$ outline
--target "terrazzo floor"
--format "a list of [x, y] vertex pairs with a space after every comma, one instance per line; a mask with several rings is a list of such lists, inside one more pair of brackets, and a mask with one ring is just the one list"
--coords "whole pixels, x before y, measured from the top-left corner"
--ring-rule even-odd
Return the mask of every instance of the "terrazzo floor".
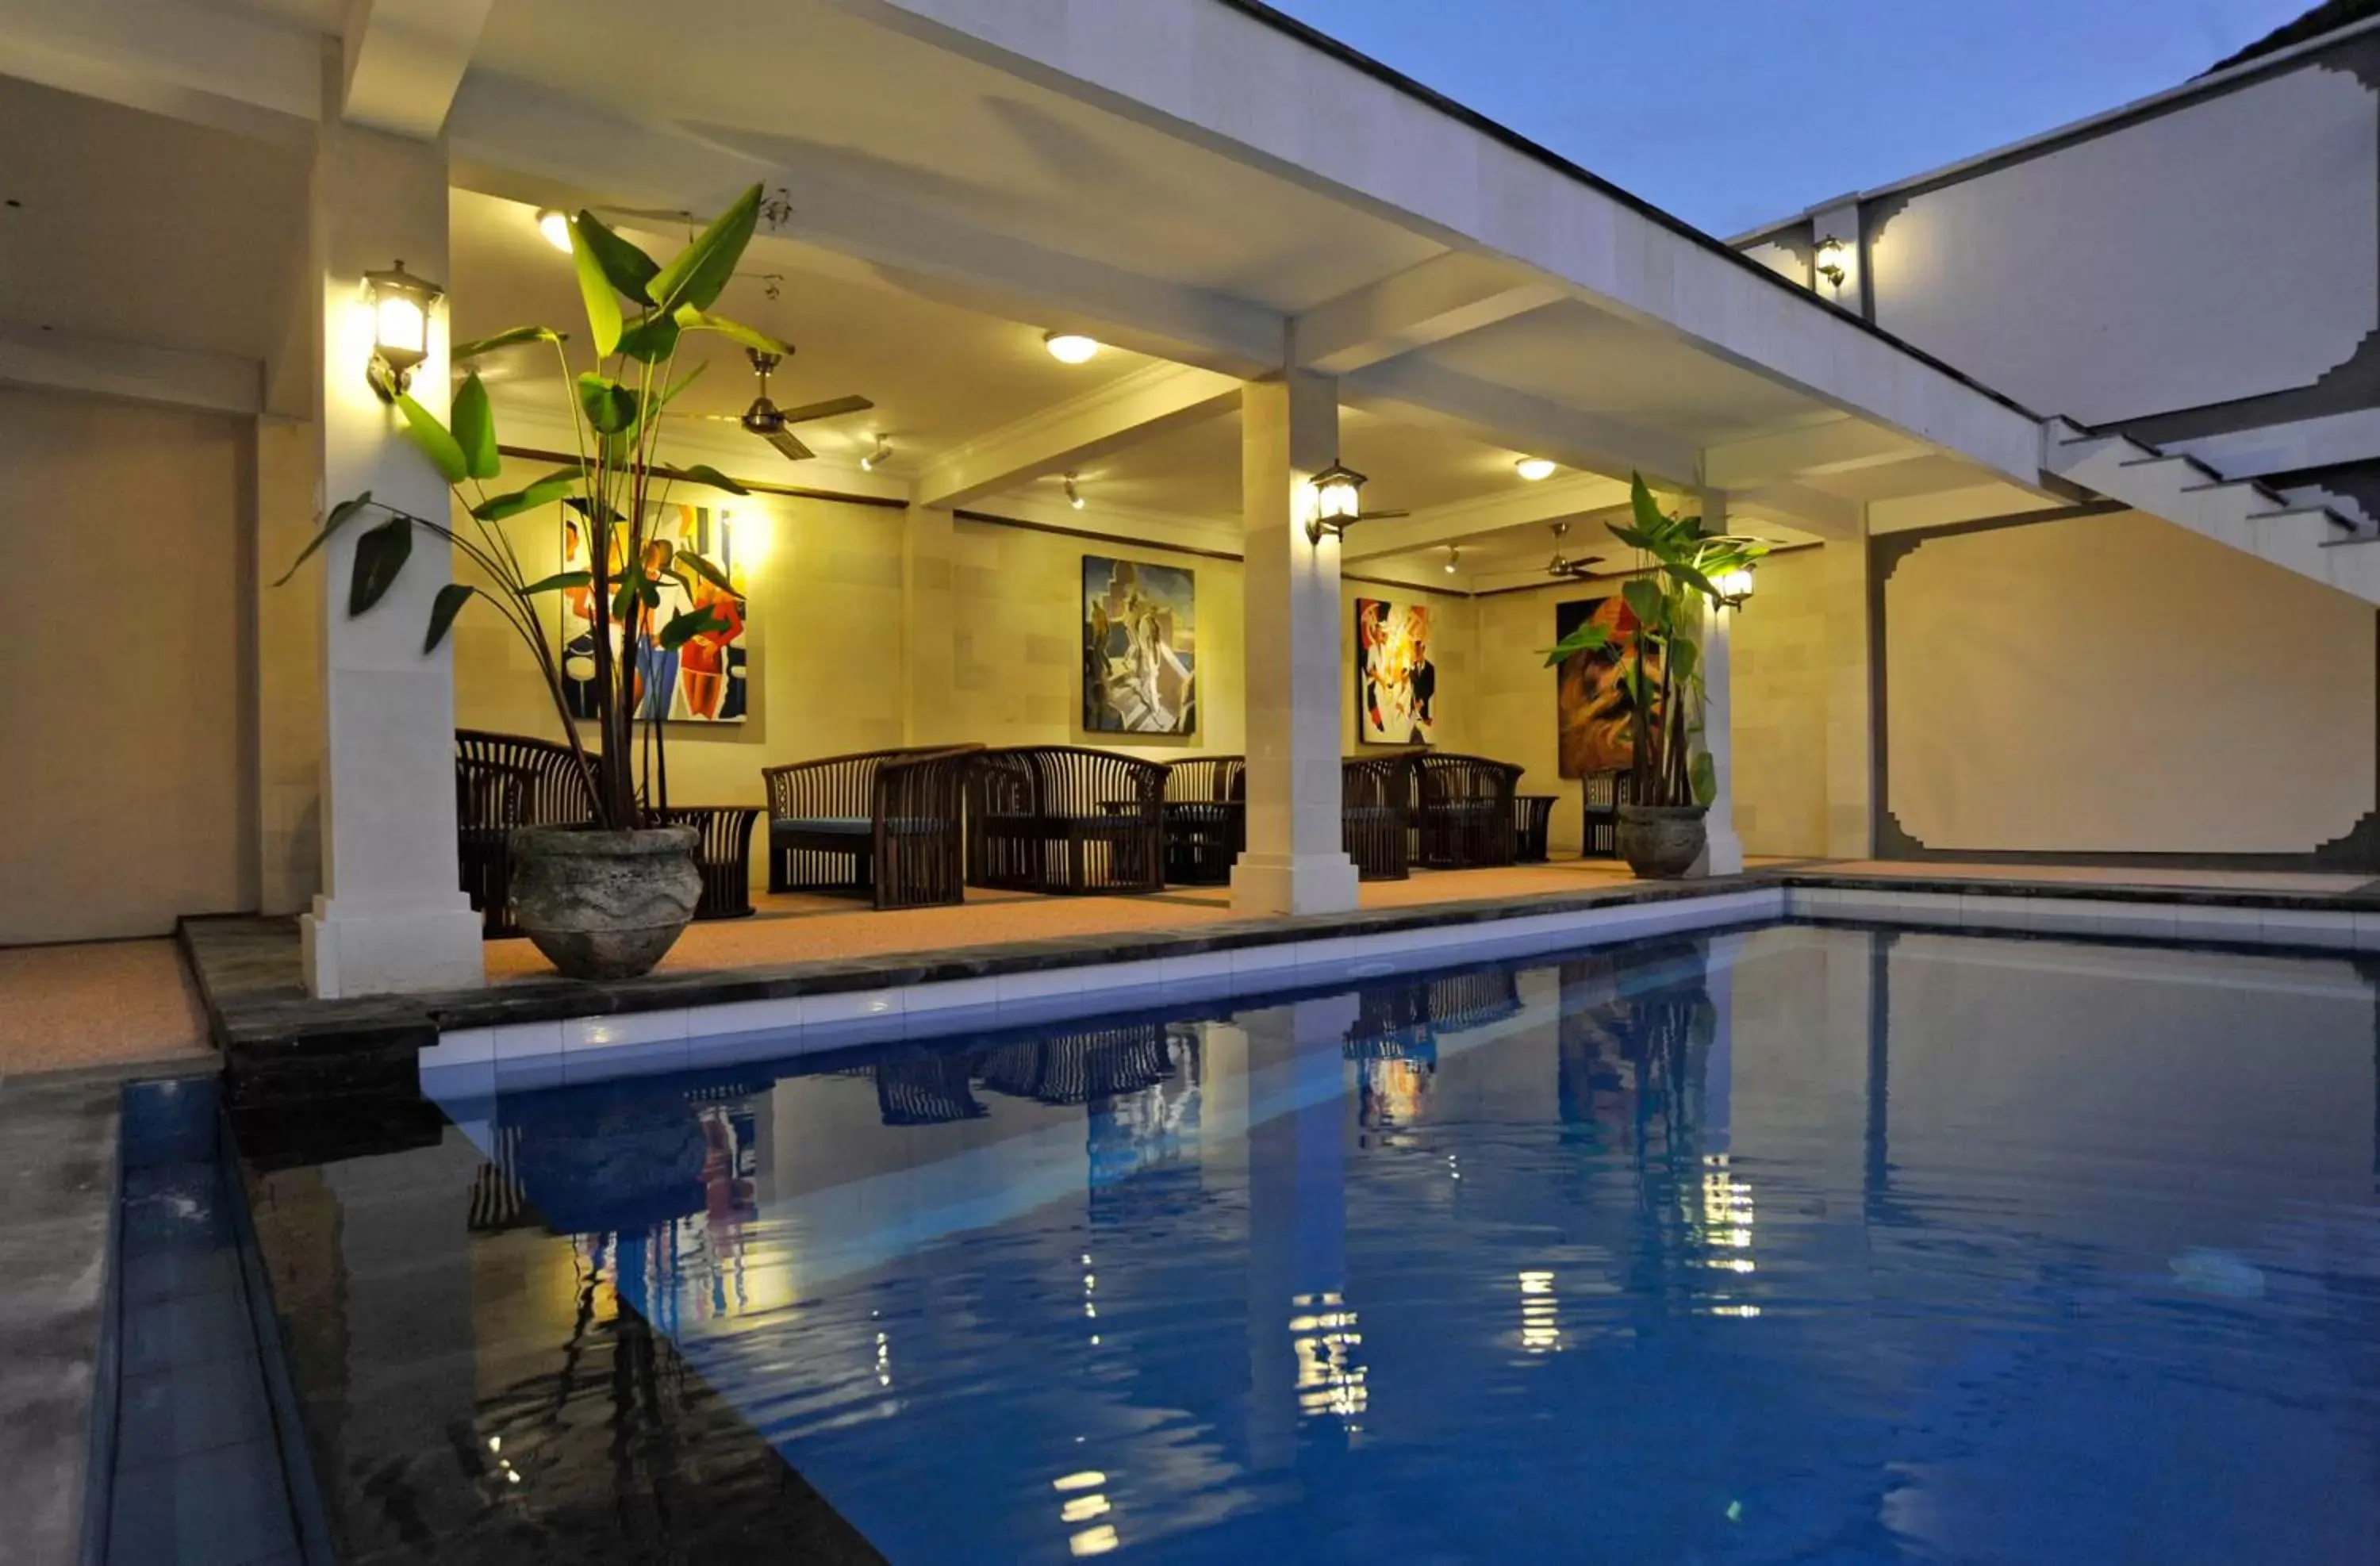
[[173, 940], [160, 939], [0, 949], [0, 1078], [55, 1071], [201, 1060], [212, 1054], [204, 1014]]

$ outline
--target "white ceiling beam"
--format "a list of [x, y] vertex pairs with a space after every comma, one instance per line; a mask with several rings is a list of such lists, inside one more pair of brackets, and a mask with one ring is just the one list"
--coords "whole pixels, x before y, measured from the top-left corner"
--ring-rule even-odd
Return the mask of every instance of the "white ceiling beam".
[[492, 0], [349, 0], [343, 37], [346, 88], [344, 115], [349, 121], [419, 140], [434, 139], [444, 124], [492, 6]]
[[911, 495], [913, 504], [941, 508], [964, 506], [985, 496], [1014, 489], [1040, 478], [1069, 471], [1140, 443], [1237, 408], [1242, 382], [1193, 367], [1160, 364], [1146, 367], [1092, 393], [1042, 409], [944, 453], [920, 472]]
[[1295, 317], [1291, 325], [1291, 356], [1301, 367], [1339, 376], [1526, 313], [1566, 297], [1566, 290], [1547, 280], [1519, 274], [1510, 265], [1466, 252], [1451, 251], [1330, 300]]
[[1580, 474], [1518, 486], [1490, 496], [1417, 510], [1406, 517], [1363, 523], [1348, 531], [1342, 542], [1342, 561], [1349, 564], [1376, 560], [1445, 542], [1513, 528], [1565, 520], [1628, 503], [1630, 490], [1624, 482], [1596, 474]]
[[1240, 557], [1245, 536], [1236, 518], [1226, 522], [1184, 514], [1093, 503], [1079, 512], [1053, 494], [1009, 493], [987, 500], [980, 506], [961, 508], [981, 516], [1034, 524], [1052, 530], [1106, 539], [1125, 538], [1158, 548], [1172, 548]]
[[906, 204], [851, 169], [835, 166], [832, 148], [793, 148], [772, 137], [747, 147], [677, 126], [646, 126], [564, 100], [548, 91], [478, 69], [465, 79], [447, 127], [459, 184], [492, 194], [535, 202], [715, 212], [751, 182], [789, 191], [794, 212], [781, 228], [762, 227], [750, 256], [921, 297], [1052, 331], [1080, 332], [1112, 346], [1247, 380], [1278, 372], [1286, 361], [1287, 321], [1280, 312], [1219, 294], [1160, 280]]
[[1734, 525], [1734, 515], [1739, 509], [1750, 516], [1774, 518], [1815, 537], [1831, 541], [1853, 540], [1860, 534], [1863, 506], [1860, 502], [1795, 482], [1780, 482], [1745, 490], [1727, 492], [1730, 531], [1742, 531]]
[[1731, 491], [1747, 490], [1782, 480], [1841, 473], [1906, 461], [1932, 454], [1935, 448], [1900, 433], [1852, 418], [1844, 417], [1762, 436], [1715, 444], [1704, 453], [1704, 482], [1707, 487]]
[[227, 355], [160, 349], [51, 332], [0, 328], [0, 384], [107, 396], [250, 418], [264, 412], [264, 367], [255, 359]]
[[1384, 361], [1341, 381], [1342, 402], [1368, 409], [1393, 410], [1397, 418], [1439, 425], [1481, 442], [1543, 456], [1567, 467], [1614, 476], [1641, 471], [1649, 481], [1692, 486], [1697, 477], [1700, 455], [1688, 440], [1504, 387], [1412, 358]]
[[115, 0], [101, 6], [75, 0], [9, 0], [0, 11], [0, 73], [183, 121], [285, 143], [307, 140], [321, 110], [324, 43], [320, 35], [234, 8], [195, 6], [181, 0]]

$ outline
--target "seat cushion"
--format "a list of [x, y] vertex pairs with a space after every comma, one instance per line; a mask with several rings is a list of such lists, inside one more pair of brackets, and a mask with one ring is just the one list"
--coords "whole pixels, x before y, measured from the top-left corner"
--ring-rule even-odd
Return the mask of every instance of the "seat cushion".
[[863, 816], [851, 817], [823, 817], [773, 818], [771, 822], [771, 837], [795, 835], [844, 835], [866, 836], [871, 834], [873, 827], [872, 819]]

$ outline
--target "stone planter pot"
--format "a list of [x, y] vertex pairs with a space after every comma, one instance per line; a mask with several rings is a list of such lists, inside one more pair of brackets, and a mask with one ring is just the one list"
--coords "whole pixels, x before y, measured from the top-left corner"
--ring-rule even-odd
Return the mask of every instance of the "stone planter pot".
[[513, 910], [516, 922], [564, 976], [587, 979], [633, 978], [652, 969], [691, 920], [701, 892], [701, 877], [694, 857], [699, 833], [688, 826], [620, 831], [569, 827], [540, 827], [517, 830], [511, 838]]
[[1617, 807], [1616, 847], [1635, 875], [1643, 879], [1679, 879], [1684, 877], [1702, 855], [1706, 844], [1706, 806], [1669, 807], [1623, 805]]

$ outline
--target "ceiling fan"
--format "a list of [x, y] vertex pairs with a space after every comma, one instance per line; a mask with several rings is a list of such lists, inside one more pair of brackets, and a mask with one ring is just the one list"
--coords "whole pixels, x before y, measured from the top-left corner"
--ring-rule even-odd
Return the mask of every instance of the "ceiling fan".
[[747, 346], [747, 355], [759, 376], [758, 396], [741, 415], [706, 415], [709, 419], [734, 423], [765, 441], [790, 461], [810, 460], [817, 455], [792, 432], [790, 426], [820, 420], [873, 408], [874, 403], [864, 395], [847, 395], [790, 408], [780, 408], [769, 398], [768, 379], [783, 356]]
[[1548, 575], [1558, 578], [1583, 579], [1592, 575], [1591, 567], [1601, 563], [1604, 557], [1592, 556], [1572, 561], [1563, 553], [1562, 545], [1571, 525], [1565, 520], [1549, 524], [1555, 539], [1555, 552], [1546, 568]]

